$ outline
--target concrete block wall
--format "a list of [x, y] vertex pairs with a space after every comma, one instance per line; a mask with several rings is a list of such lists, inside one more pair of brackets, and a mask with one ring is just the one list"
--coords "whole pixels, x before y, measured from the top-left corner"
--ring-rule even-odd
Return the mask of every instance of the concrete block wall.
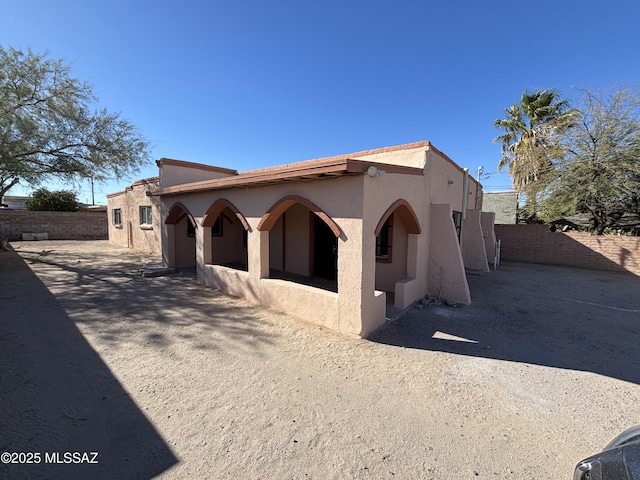
[[501, 240], [501, 259], [534, 263], [563, 265], [608, 270], [628, 271], [640, 276], [640, 237], [605, 235], [600, 236], [582, 232], [552, 232], [547, 225], [503, 225], [495, 224], [496, 239]]
[[22, 240], [22, 233], [47, 233], [50, 240], [95, 240], [108, 239], [108, 225], [106, 212], [35, 212], [20, 210], [0, 210], [0, 236], [6, 237], [11, 241]]

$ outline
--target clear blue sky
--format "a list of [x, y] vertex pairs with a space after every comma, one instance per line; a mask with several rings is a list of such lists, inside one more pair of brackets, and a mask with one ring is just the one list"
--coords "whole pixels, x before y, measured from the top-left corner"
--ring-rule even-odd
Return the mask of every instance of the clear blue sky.
[[[135, 123], [152, 143], [154, 159], [166, 157], [246, 170], [428, 139], [473, 175], [481, 164], [488, 173], [495, 172], [501, 151], [491, 140], [499, 134], [492, 124], [526, 90], [556, 87], [565, 98], [575, 98], [580, 87], [607, 88], [617, 84], [637, 85], [640, 80], [640, 4], [639, 0], [470, 1], [287, 0], [163, 1], [3, 0], [0, 21], [0, 44], [42, 52], [70, 63], [73, 76], [91, 82], [103, 106]], [[121, 190], [133, 180], [158, 175], [155, 163], [132, 178], [95, 186], [96, 203], [107, 203], [103, 194]], [[482, 181], [486, 191], [509, 189], [511, 180], [505, 175], [491, 175]], [[80, 201], [91, 201], [90, 186], [82, 185], [77, 190]], [[21, 195], [32, 190], [15, 188], [8, 194]]]

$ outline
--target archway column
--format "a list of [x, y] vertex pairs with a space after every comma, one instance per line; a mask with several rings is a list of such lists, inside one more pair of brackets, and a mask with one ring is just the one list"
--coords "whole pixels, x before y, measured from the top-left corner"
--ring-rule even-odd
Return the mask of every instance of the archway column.
[[376, 263], [375, 256], [376, 242], [375, 237], [370, 233], [374, 226], [363, 219], [354, 218], [339, 220], [346, 233], [347, 242], [339, 242], [338, 261], [339, 309], [339, 330], [345, 333], [361, 336], [365, 336], [383, 324], [386, 316], [386, 293], [375, 291], [375, 277]]
[[[210, 263], [211, 255], [211, 241], [210, 228], [205, 228], [199, 225], [201, 224], [196, 222], [195, 228], [196, 240], [196, 244], [195, 248], [196, 252], [196, 277], [199, 283], [204, 283], [204, 266], [208, 263]], [[205, 230], [209, 232], [209, 235], [205, 235]]]
[[252, 280], [256, 281], [260, 279], [269, 277], [269, 231], [254, 230], [248, 237], [249, 260], [248, 270]]
[[163, 265], [170, 268], [175, 268], [176, 264], [175, 259], [175, 230], [173, 224], [163, 224], [162, 229], [162, 257]]

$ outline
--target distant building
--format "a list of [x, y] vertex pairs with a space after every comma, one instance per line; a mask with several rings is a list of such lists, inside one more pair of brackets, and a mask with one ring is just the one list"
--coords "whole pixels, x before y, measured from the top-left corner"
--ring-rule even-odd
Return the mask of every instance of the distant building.
[[495, 212], [495, 224], [517, 224], [518, 193], [514, 191], [502, 191], [500, 192], [483, 192], [483, 199], [482, 208], [483, 212]]
[[[26, 201], [31, 199], [33, 197], [27, 196], [3, 196], [0, 205], [0, 209], [23, 210], [25, 205]], [[78, 210], [85, 212], [102, 212], [107, 210], [107, 205], [91, 205], [78, 202]]]
[[0, 208], [6, 208], [14, 210], [20, 210], [24, 209], [24, 203], [32, 197], [26, 196], [3, 196], [0, 204], [3, 206]]

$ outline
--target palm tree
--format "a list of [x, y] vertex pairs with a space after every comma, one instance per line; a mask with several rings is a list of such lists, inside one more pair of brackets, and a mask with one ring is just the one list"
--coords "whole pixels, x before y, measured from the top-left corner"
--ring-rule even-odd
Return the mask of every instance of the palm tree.
[[538, 180], [543, 173], [550, 171], [553, 161], [561, 155], [557, 140], [558, 136], [577, 121], [579, 110], [571, 109], [567, 100], [560, 100], [559, 95], [555, 89], [547, 89], [531, 93], [525, 92], [522, 96], [520, 104], [514, 104], [504, 110], [508, 118], [495, 120], [494, 124], [496, 128], [504, 129], [505, 133], [495, 138], [493, 142], [502, 144], [502, 157], [498, 165], [498, 172], [508, 165], [510, 175], [515, 189], [521, 192], [526, 191], [531, 184]]

